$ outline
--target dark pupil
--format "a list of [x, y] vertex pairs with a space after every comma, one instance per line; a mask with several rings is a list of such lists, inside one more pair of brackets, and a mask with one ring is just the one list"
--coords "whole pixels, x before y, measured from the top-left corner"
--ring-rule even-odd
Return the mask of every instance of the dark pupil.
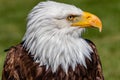
[[73, 16], [69, 16], [69, 18], [73, 18]]

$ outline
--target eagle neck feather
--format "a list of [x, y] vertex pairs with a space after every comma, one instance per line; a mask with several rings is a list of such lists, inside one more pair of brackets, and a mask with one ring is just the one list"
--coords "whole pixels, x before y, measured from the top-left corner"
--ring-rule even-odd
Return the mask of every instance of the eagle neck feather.
[[67, 32], [65, 30], [61, 30], [61, 31], [57, 29], [51, 29], [49, 25], [49, 28], [47, 27], [36, 30], [36, 32], [34, 32], [34, 30], [30, 33], [25, 33], [27, 34], [24, 38], [23, 40], [25, 41], [23, 45], [28, 51], [31, 55], [34, 55], [34, 60], [42, 66], [42, 65], [46, 65], [46, 71], [49, 68], [51, 68], [54, 73], [60, 65], [61, 66], [63, 70], [67, 73], [69, 67], [71, 66], [73, 70], [74, 70], [77, 64], [83, 65], [83, 66], [87, 68], [86, 65], [85, 58], [91, 59], [90, 53], [92, 52], [92, 48], [90, 46], [84, 39], [77, 35], [77, 31], [76, 34], [74, 30], [73, 31], [74, 33], [71, 32], [71, 34], [67, 33], [60, 32], [63, 31]]
[[[27, 30], [23, 39], [24, 42], [23, 47], [25, 47], [29, 54], [33, 55], [35, 61], [41, 65], [39, 66], [45, 65], [46, 67], [46, 69], [51, 68], [53, 72], [55, 72], [59, 66], [67, 73], [69, 67], [71, 66], [73, 70], [74, 70], [77, 64], [84, 65], [82, 66], [86, 67], [85, 57], [91, 60], [90, 52], [91, 54], [92, 50], [92, 49], [88, 43], [82, 38], [81, 39], [81, 35], [84, 30], [83, 28], [73, 27], [70, 26], [70, 23], [63, 18], [59, 17], [60, 16], [64, 17], [64, 16], [60, 14], [62, 13], [67, 16], [69, 12], [69, 14], [74, 12], [75, 14], [81, 13], [81, 10], [77, 10], [79, 9], [74, 6], [68, 5], [65, 4], [48, 1], [49, 2], [43, 2], [34, 7], [28, 16], [28, 19]], [[65, 11], [64, 11], [62, 6], [66, 7]]]

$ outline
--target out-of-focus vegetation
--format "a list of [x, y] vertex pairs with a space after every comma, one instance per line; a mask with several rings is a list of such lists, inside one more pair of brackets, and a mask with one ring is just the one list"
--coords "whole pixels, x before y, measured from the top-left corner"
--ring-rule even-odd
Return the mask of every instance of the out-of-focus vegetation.
[[[98, 16], [99, 16], [103, 23], [103, 29], [102, 33], [99, 33], [98, 30], [92, 29], [87, 29], [83, 36], [93, 41], [96, 45], [102, 62], [104, 75], [106, 80], [120, 80], [120, 61], [119, 63], [120, 57], [120, 17], [120, 0], [63, 0], [56, 0], [54, 1], [64, 2], [69, 4], [73, 4], [79, 7], [83, 10], [96, 14]], [[2, 69], [5, 58], [6, 52], [5, 54], [4, 49], [6, 49], [21, 42], [23, 36], [25, 32], [26, 23], [26, 19], [27, 15], [32, 8], [39, 2], [42, 0], [4, 0], [0, 0], [0, 79], [1, 77]]]

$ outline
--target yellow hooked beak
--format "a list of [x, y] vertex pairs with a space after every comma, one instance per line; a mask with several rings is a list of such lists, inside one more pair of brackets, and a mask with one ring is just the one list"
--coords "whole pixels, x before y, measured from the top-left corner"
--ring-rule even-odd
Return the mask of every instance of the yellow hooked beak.
[[100, 33], [102, 30], [102, 23], [98, 17], [92, 14], [87, 12], [83, 12], [83, 15], [81, 16], [79, 21], [72, 24], [72, 26], [78, 26], [83, 28], [92, 27], [99, 28]]

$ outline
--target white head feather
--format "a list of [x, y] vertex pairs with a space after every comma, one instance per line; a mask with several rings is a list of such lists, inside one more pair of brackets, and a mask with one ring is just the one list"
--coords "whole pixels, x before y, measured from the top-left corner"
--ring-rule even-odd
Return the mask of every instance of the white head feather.
[[52, 68], [52, 71], [55, 72], [59, 65], [60, 66], [61, 66], [63, 70], [67, 73], [69, 67], [70, 65], [73, 69], [74, 70], [77, 64], [84, 65], [82, 66], [86, 67], [85, 58], [87, 58], [91, 59], [90, 52], [91, 54], [92, 50], [88, 43], [83, 39], [81, 38], [81, 34], [84, 30], [84, 28], [72, 27], [71, 28], [71, 23], [66, 20], [66, 17], [71, 14], [80, 15], [82, 14], [82, 10], [79, 10], [81, 9], [75, 7], [75, 6], [62, 3], [59, 3], [51, 1], [45, 1], [47, 2], [42, 2], [40, 3], [32, 9], [31, 13], [28, 15], [28, 19], [27, 30], [25, 34], [23, 39], [24, 43], [23, 46], [28, 50], [31, 55], [34, 55], [34, 60], [39, 63], [40, 63], [40, 67], [42, 65], [46, 65], [47, 68]]

